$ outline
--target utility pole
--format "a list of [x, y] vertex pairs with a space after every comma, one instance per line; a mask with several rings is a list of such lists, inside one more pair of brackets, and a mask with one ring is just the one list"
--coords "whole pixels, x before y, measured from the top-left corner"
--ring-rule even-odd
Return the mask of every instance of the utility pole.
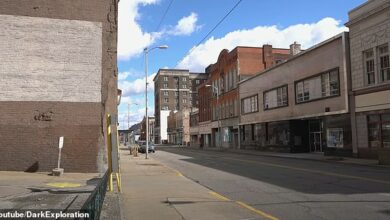
[[148, 117], [148, 104], [147, 100], [148, 100], [147, 94], [148, 84], [148, 53], [154, 49], [166, 49], [169, 47], [166, 45], [160, 45], [162, 46], [154, 47], [150, 49], [148, 47], [144, 48], [145, 60], [145, 114], [146, 132], [146, 152], [145, 159], [148, 159], [149, 141], [149, 133], [148, 128], [149, 130]]

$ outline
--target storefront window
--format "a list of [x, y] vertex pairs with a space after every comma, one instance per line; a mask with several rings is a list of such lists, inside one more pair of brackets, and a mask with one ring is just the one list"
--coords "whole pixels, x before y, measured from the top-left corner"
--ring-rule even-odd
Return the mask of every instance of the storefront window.
[[382, 126], [382, 143], [384, 148], [390, 148], [390, 114], [383, 114], [382, 116], [381, 114]]
[[289, 124], [285, 122], [276, 122], [274, 123], [270, 123], [269, 125], [268, 132], [269, 130], [268, 136], [269, 144], [272, 145], [278, 145], [282, 146], [284, 145], [288, 145], [290, 133], [289, 135]]
[[374, 148], [379, 148], [381, 147], [390, 148], [390, 114], [383, 114], [381, 115], [369, 115], [367, 119], [368, 121], [368, 133], [369, 147]]
[[327, 147], [331, 147], [342, 148], [343, 146], [343, 129], [341, 128], [331, 128], [327, 129]]

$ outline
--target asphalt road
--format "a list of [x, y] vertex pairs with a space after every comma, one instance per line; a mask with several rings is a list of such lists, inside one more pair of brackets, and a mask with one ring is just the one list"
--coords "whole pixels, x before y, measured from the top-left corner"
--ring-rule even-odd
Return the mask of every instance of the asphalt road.
[[151, 156], [172, 168], [177, 170], [185, 176], [231, 200], [244, 203], [243, 207], [258, 213], [259, 217], [273, 220], [280, 219], [372, 219], [390, 219], [390, 169], [387, 168], [345, 164], [334, 162], [324, 162], [272, 157], [236, 154], [231, 153], [188, 149], [173, 147], [160, 147]]

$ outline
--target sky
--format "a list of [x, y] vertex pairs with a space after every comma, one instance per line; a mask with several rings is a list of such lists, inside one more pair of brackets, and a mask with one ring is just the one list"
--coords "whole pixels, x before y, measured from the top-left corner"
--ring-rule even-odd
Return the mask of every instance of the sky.
[[[243, 0], [235, 9], [203, 42], [202, 40], [239, 0], [120, 0], [119, 4], [118, 51], [118, 61], [119, 79], [118, 86], [122, 91], [122, 99], [119, 108], [119, 117], [120, 129], [127, 129], [128, 125], [132, 125], [141, 121], [145, 114], [145, 64], [143, 49], [164, 45], [168, 45], [168, 49], [155, 49], [149, 52], [148, 61], [148, 115], [154, 115], [154, 98], [153, 77], [160, 68], [173, 68], [188, 69], [193, 72], [204, 72], [205, 67], [216, 62], [218, 55], [222, 49], [232, 50], [237, 46], [251, 46], [260, 47], [264, 44], [270, 44], [274, 47], [287, 48], [295, 41], [301, 44], [303, 49], [306, 49], [344, 31], [349, 31], [344, 25], [348, 20], [348, 12], [367, 0], [275, 0], [271, 1], [261, 0]], [[170, 4], [169, 10], [164, 14]]]

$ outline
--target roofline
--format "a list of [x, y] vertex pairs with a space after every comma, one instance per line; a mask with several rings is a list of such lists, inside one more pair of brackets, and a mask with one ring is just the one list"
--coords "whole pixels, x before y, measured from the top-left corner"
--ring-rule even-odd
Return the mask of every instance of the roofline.
[[185, 71], [189, 72], [189, 70], [187, 69], [164, 69], [160, 68], [157, 73], [153, 79], [154, 82], [159, 74], [160, 76], [160, 71], [177, 71], [177, 72], [181, 71]]
[[378, 6], [367, 13], [363, 14], [360, 15], [352, 19], [350, 19], [350, 15], [351, 13], [356, 11], [372, 2], [370, 0], [362, 4], [348, 12], [349, 18], [348, 23], [347, 21], [344, 25], [348, 27], [357, 23], [363, 20], [364, 19], [371, 17], [371, 16], [381, 12], [389, 7], [390, 7], [390, 2], [386, 2], [385, 4]]
[[332, 37], [313, 46], [304, 51], [299, 53], [286, 61], [276, 65], [270, 68], [257, 73], [252, 76], [248, 78], [238, 82], [238, 84], [241, 84], [249, 80], [257, 77], [258, 76], [268, 72], [285, 64], [302, 56], [307, 54], [314, 50], [327, 44], [339, 38], [341, 38], [347, 33], [349, 32], [345, 31]]

